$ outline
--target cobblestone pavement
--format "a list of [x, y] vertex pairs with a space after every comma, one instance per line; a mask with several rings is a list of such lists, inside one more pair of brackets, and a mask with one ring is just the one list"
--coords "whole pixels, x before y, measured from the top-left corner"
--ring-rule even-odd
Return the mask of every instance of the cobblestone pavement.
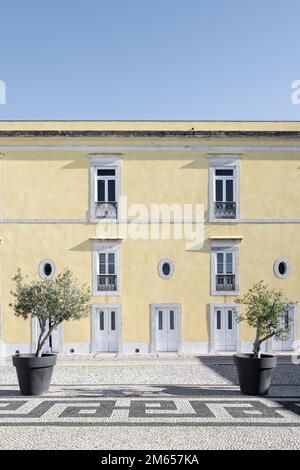
[[167, 355], [158, 357], [148, 356], [129, 357], [123, 356], [90, 355], [86, 357], [72, 356], [60, 356], [53, 375], [52, 385], [47, 395], [39, 397], [24, 397], [19, 394], [15, 372], [10, 359], [0, 360], [0, 449], [171, 449], [300, 449], [300, 365], [294, 365], [288, 356], [279, 358], [269, 395], [265, 397], [248, 397], [240, 394], [231, 357], [194, 357]]

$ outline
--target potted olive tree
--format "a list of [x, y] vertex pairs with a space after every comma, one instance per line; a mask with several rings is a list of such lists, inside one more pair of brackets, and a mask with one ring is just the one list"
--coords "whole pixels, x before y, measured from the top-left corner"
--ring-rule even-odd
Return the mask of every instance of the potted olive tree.
[[16, 290], [10, 294], [16, 299], [10, 305], [13, 309], [16, 316], [21, 317], [26, 320], [30, 317], [36, 317], [39, 325], [40, 332], [38, 337], [37, 346], [35, 354], [20, 354], [12, 356], [13, 364], [16, 368], [20, 390], [22, 395], [38, 395], [48, 391], [51, 380], [53, 368], [56, 362], [57, 356], [51, 353], [44, 354], [43, 349], [47, 340], [55, 328], [64, 321], [76, 320], [80, 319], [88, 314], [90, 300], [91, 298], [89, 288], [85, 285], [79, 286], [74, 279], [70, 270], [66, 269], [52, 279], [34, 280], [30, 282], [24, 282], [20, 269], [13, 279], [16, 283]]
[[248, 395], [262, 395], [267, 394], [271, 383], [272, 373], [277, 361], [275, 356], [265, 354], [261, 354], [261, 347], [262, 343], [272, 338], [286, 340], [291, 328], [291, 320], [289, 317], [289, 309], [295, 303], [283, 297], [282, 292], [271, 289], [262, 281], [253, 285], [244, 296], [239, 298], [234, 302], [245, 305], [245, 310], [237, 317], [237, 321], [245, 321], [256, 330], [252, 353], [248, 354], [236, 354], [233, 359], [237, 369], [241, 392]]

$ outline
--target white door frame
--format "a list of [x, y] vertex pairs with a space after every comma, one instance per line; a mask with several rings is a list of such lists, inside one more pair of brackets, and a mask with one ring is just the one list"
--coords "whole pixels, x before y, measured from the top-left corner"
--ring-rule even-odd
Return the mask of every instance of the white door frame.
[[159, 309], [166, 308], [171, 310], [174, 309], [177, 313], [177, 327], [178, 331], [177, 352], [181, 352], [182, 348], [182, 312], [180, 303], [154, 303], [150, 305], [151, 315], [151, 335], [150, 352], [157, 352], [157, 338], [156, 321], [156, 317]]
[[98, 343], [99, 323], [99, 319], [98, 310], [109, 308], [118, 312], [118, 315], [116, 315], [116, 323], [118, 343], [118, 353], [121, 353], [123, 348], [123, 343], [122, 320], [122, 304], [113, 304], [108, 303], [104, 304], [92, 304], [92, 335], [91, 352], [98, 353]]
[[[216, 351], [216, 337], [215, 333], [216, 329], [216, 317], [215, 313], [217, 308], [223, 308], [232, 309], [237, 312], [238, 316], [240, 309], [238, 304], [232, 303], [210, 303], [210, 326], [209, 349], [209, 353], [220, 353], [220, 351]], [[240, 322], [236, 322], [236, 350], [238, 353], [241, 349], [240, 332]], [[232, 321], [236, 321], [234, 317]], [[230, 351], [233, 353], [235, 351]]]
[[[292, 312], [293, 323], [292, 330], [293, 336], [291, 339], [292, 346], [295, 341], [297, 341], [298, 321], [298, 304], [294, 304], [291, 306]], [[266, 349], [268, 353], [277, 352], [275, 353], [287, 352], [295, 350], [298, 347], [293, 348], [290, 350], [282, 350], [284, 351], [278, 350], [273, 348], [273, 338], [271, 338], [267, 340], [267, 342]]]
[[[39, 328], [38, 321], [37, 317], [32, 317], [31, 322], [31, 352], [34, 353], [36, 352], [38, 341], [38, 330]], [[63, 352], [64, 340], [64, 330], [63, 323], [60, 323], [57, 328], [58, 329], [59, 341], [58, 353], [62, 353]]]

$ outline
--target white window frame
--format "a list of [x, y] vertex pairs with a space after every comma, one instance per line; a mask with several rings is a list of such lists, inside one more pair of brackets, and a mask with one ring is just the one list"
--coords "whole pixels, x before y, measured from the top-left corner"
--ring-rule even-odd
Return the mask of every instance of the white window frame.
[[[240, 278], [239, 267], [239, 254], [240, 240], [219, 240], [217, 241], [211, 241], [211, 295], [216, 296], [235, 296], [239, 295], [240, 291], [240, 283], [239, 276]], [[217, 262], [217, 253], [227, 253], [229, 252], [233, 254], [233, 275], [235, 275], [235, 291], [220, 291], [216, 289]]]
[[[219, 167], [214, 168], [214, 202], [216, 202], [216, 181], [221, 179], [223, 188], [222, 187], [223, 193], [225, 196], [226, 194], [226, 181], [228, 180], [233, 181], [233, 202], [235, 202], [236, 196], [235, 198], [236, 193], [236, 189], [235, 187], [236, 185], [235, 168], [221, 167], [217, 166]], [[233, 172], [232, 176], [222, 176], [216, 175], [216, 170], [229, 170], [227, 169], [233, 170]], [[221, 202], [226, 202], [226, 197], [223, 197], [223, 201]]]
[[[90, 217], [91, 221], [101, 222], [114, 221], [120, 219], [121, 209], [120, 203], [121, 197], [121, 170], [122, 154], [109, 154], [105, 153], [101, 154], [89, 154], [90, 162]], [[108, 218], [102, 219], [96, 218], [96, 212], [97, 192], [97, 183], [98, 179], [115, 179], [115, 191], [117, 206], [117, 218], [110, 219]], [[96, 171], [100, 169], [115, 169], [115, 176], [99, 177], [98, 176]]]
[[[56, 267], [54, 262], [50, 259], [44, 259], [39, 262], [38, 269], [39, 276], [44, 279], [50, 279], [54, 277], [56, 271]], [[50, 275], [47, 276], [44, 271], [45, 265], [46, 265], [48, 264], [50, 265], [52, 270]]]
[[[289, 275], [291, 271], [291, 265], [288, 259], [286, 258], [278, 258], [275, 262], [273, 268], [275, 276], [280, 279], [286, 279]], [[286, 272], [283, 274], [282, 275], [279, 271], [279, 266], [282, 262], [283, 263], [286, 265]]]
[[[209, 222], [219, 222], [228, 223], [237, 222], [240, 218], [240, 154], [207, 154], [209, 162]], [[236, 217], [232, 219], [219, 218], [215, 218], [215, 211], [216, 189], [216, 185], [215, 183], [216, 179], [222, 179], [222, 176], [216, 176], [215, 171], [218, 169], [233, 169], [233, 182], [234, 180], [233, 189], [234, 201], [236, 205]], [[229, 177], [224, 176], [223, 179], [230, 179]]]
[[94, 201], [97, 202], [101, 202], [99, 201], [98, 200], [98, 181], [102, 179], [105, 183], [105, 191], [104, 201], [100, 201], [103, 202], [111, 202], [109, 201], [108, 200], [108, 181], [114, 181], [115, 183], [115, 199], [117, 200], [116, 185], [117, 187], [116, 180], [116, 169], [114, 168], [108, 168], [115, 171], [115, 175], [98, 175], [98, 170], [108, 170], [107, 166], [106, 168], [102, 166], [98, 166], [96, 167], [95, 168], [95, 172], [94, 179], [95, 177], [94, 192]]
[[[121, 260], [120, 262], [121, 254], [121, 242], [94, 242], [93, 247], [93, 295], [98, 297], [105, 296], [121, 296]], [[117, 278], [117, 291], [98, 291], [97, 286], [97, 279], [99, 263], [99, 253], [104, 253], [106, 254], [111, 253], [115, 253], [115, 271]]]
[[[160, 277], [161, 278], [165, 280], [166, 280], [170, 279], [173, 275], [175, 271], [175, 267], [173, 262], [171, 259], [165, 258], [167, 259], [163, 259], [159, 262], [157, 270]], [[163, 271], [163, 266], [165, 263], [169, 264], [170, 268], [170, 271], [168, 275], [165, 275]]]

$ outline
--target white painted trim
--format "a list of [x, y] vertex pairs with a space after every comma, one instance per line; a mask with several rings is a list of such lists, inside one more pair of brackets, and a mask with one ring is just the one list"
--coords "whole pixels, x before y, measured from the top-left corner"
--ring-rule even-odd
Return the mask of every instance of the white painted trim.
[[98, 331], [99, 321], [98, 310], [105, 309], [109, 308], [110, 309], [116, 310], [117, 314], [117, 320], [116, 318], [118, 341], [118, 353], [122, 353], [123, 349], [123, 335], [122, 304], [98, 303], [92, 305], [92, 324], [91, 347], [91, 352], [98, 353]]
[[5, 352], [5, 347], [3, 339], [3, 318], [2, 307], [0, 304], [0, 357], [4, 356]]
[[[215, 240], [211, 242], [211, 264], [210, 276], [211, 296], [235, 296], [239, 295], [240, 291], [240, 240], [233, 240], [233, 241], [224, 239], [226, 240]], [[234, 252], [234, 263], [235, 285], [235, 291], [216, 291], [216, 254], [219, 252], [229, 252]]]
[[191, 355], [198, 354], [208, 354], [209, 352], [209, 341], [184, 341], [182, 342], [182, 346], [181, 353], [184, 354], [193, 354]]
[[[55, 274], [56, 270], [56, 266], [54, 262], [52, 260], [48, 259], [44, 259], [40, 261], [38, 267], [38, 273], [41, 278], [46, 279], [52, 279]], [[50, 264], [50, 265], [52, 269], [51, 273], [48, 277], [44, 272], [44, 268], [46, 264]]]
[[[137, 341], [135, 342], [123, 342], [123, 346], [122, 353], [125, 354], [133, 354], [137, 356], [143, 354], [150, 354], [150, 350], [151, 346], [149, 342], [143, 342]], [[139, 348], [139, 353], [135, 353], [135, 349]]]
[[216, 250], [221, 249], [223, 248], [228, 250], [231, 249], [238, 248], [242, 239], [242, 237], [233, 238], [235, 237], [231, 238], [219, 238], [221, 239], [212, 238], [210, 239], [211, 249], [215, 249]]
[[17, 350], [22, 354], [32, 353], [31, 344], [29, 343], [9, 343], [5, 342], [3, 343], [4, 347], [4, 356], [8, 356], [13, 355], [15, 354]]
[[[93, 241], [93, 251], [92, 256], [93, 260], [92, 265], [93, 287], [93, 296], [99, 297], [104, 296], [118, 296], [122, 295], [122, 280], [121, 257], [121, 241], [119, 240], [106, 242], [104, 241]], [[97, 291], [97, 274], [98, 254], [101, 252], [107, 252], [107, 251], [116, 253], [116, 263], [117, 285], [118, 289], [115, 291]]]
[[[244, 152], [248, 151], [257, 152], [287, 152], [300, 152], [300, 146], [260, 145], [248, 145], [244, 146], [238, 145], [235, 146], [201, 145], [126, 145], [55, 145], [0, 145], [0, 152], [15, 151], [62, 151], [95, 152], [116, 152], [120, 151], [124, 153], [131, 151], [156, 151], [160, 152], [165, 151], [179, 151], [177, 152], [188, 151], [215, 152], [221, 152], [225, 154], [228, 154], [232, 152]], [[180, 137], [181, 140], [186, 140], [186, 137]], [[287, 137], [282, 137], [283, 141]], [[253, 140], [258, 139], [255, 136]]]
[[182, 311], [180, 303], [154, 303], [150, 305], [151, 319], [151, 333], [150, 352], [155, 353], [157, 352], [156, 328], [156, 317], [158, 310], [163, 308], [172, 309], [176, 310], [178, 315], [177, 319], [178, 331], [178, 336], [177, 351], [179, 354], [182, 350]]
[[[273, 271], [276, 277], [280, 279], [286, 279], [289, 275], [291, 271], [291, 265], [288, 259], [286, 258], [278, 258], [275, 262], [273, 266]], [[279, 265], [280, 263], [284, 263], [286, 266], [286, 272], [283, 274], [282, 275], [279, 271]]]
[[[228, 221], [238, 223], [240, 220], [240, 154], [218, 154], [220, 155], [212, 154], [207, 154], [209, 161], [209, 216], [208, 218], [209, 222], [227, 223]], [[234, 183], [234, 197], [236, 205], [236, 215], [235, 219], [222, 219], [215, 218], [214, 213], [215, 191], [215, 169], [224, 167], [228, 167], [233, 169]]]
[[210, 321], [209, 344], [209, 353], [216, 353], [216, 347], [215, 342], [216, 344], [215, 331], [215, 310], [219, 308], [226, 308], [231, 309], [235, 312], [235, 316], [234, 321], [236, 321], [236, 350], [238, 353], [241, 349], [240, 330], [240, 322], [236, 320], [240, 313], [240, 305], [233, 303], [210, 303]]
[[[82, 354], [87, 354], [91, 353], [91, 349], [90, 343], [81, 343], [73, 342], [75, 343], [69, 342], [68, 343], [64, 343], [64, 347], [63, 352], [65, 354], [75, 355]], [[69, 352], [71, 351], [69, 350], [74, 349], [74, 353]]]
[[0, 305], [0, 341], [4, 340], [3, 339], [3, 320], [2, 305]]
[[111, 165], [118, 164], [121, 159], [123, 155], [122, 153], [89, 153], [88, 156], [90, 160], [90, 165], [93, 166]]
[[[7, 223], [70, 223], [78, 224], [83, 223], [95, 224], [102, 223], [110, 223], [108, 222], [116, 223], [116, 219], [106, 219], [102, 220], [98, 219], [51, 219], [47, 218], [43, 219], [17, 218], [11, 219], [1, 219], [0, 223], [4, 224]], [[300, 218], [291, 218], [281, 219], [272, 218], [268, 219], [260, 218], [244, 218], [239, 220], [233, 219], [222, 219], [222, 224], [253, 224], [258, 223], [267, 224], [285, 224], [287, 223], [296, 224], [300, 223]], [[162, 220], [164, 219], [156, 220], [134, 219], [121, 219], [117, 221], [120, 223], [127, 223], [152, 224], [150, 223], [158, 224], [169, 223], [173, 224], [192, 223], [219, 224], [218, 220], [211, 221], [207, 218], [203, 219], [195, 219], [197, 218], [189, 220]]]
[[[173, 262], [171, 259], [165, 258], [160, 261], [157, 268], [160, 278], [167, 280], [171, 278], [175, 272], [175, 267]], [[170, 267], [170, 273], [167, 275], [164, 274], [162, 268], [165, 263], [168, 263]]]
[[224, 153], [216, 154], [217, 153], [209, 154], [209, 153], [205, 155], [208, 157], [210, 166], [217, 167], [225, 165], [226, 166], [234, 166], [236, 165], [238, 160], [241, 158], [241, 154], [234, 154], [232, 153], [228, 154]]
[[[38, 338], [38, 321], [37, 317], [32, 317], [31, 320], [31, 353], [35, 353], [37, 348]], [[63, 323], [60, 323], [57, 328], [58, 328], [59, 342], [59, 353], [63, 352], [64, 348], [64, 332]]]

